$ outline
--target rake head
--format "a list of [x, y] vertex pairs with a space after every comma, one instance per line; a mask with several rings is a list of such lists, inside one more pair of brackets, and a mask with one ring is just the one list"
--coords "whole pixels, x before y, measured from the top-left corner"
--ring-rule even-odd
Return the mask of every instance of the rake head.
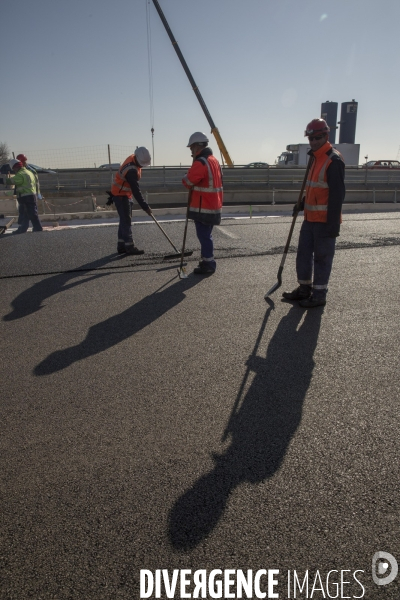
[[277, 281], [277, 283], [269, 289], [265, 296], [264, 295], [265, 300], [282, 285], [282, 278], [283, 266], [282, 263], [278, 270]]
[[282, 284], [281, 281], [278, 281], [275, 285], [271, 287], [269, 291], [267, 292], [265, 296], [264, 295], [265, 300], [267, 300], [269, 296], [277, 290], [281, 285]]

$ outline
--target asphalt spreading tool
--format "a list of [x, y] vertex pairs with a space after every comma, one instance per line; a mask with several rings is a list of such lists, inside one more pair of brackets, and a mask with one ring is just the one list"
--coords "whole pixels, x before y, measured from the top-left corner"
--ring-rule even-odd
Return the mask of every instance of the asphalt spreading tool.
[[[155, 215], [151, 214], [151, 217], [167, 239], [175, 251], [175, 254], [165, 255], [162, 260], [177, 259], [181, 257], [181, 253], [176, 247], [171, 240], [165, 231], [161, 226], [154, 216]], [[188, 251], [184, 253], [185, 257], [193, 255], [193, 251]]]
[[294, 208], [293, 218], [287, 241], [284, 250], [281, 262], [278, 270], [277, 279], [277, 283], [269, 289], [264, 297], [268, 302], [268, 297], [279, 288], [282, 284], [282, 274], [288, 251], [295, 224], [303, 197], [304, 191], [306, 184], [309, 171], [314, 157], [311, 155], [308, 162], [302, 185], [297, 202]]
[[183, 266], [183, 262], [185, 254], [185, 247], [187, 232], [190, 206], [192, 194], [192, 189], [190, 189], [188, 196], [188, 197], [185, 226], [182, 247], [181, 256], [181, 260], [180, 265], [178, 269], [178, 274], [180, 279], [183, 279], [188, 277], [186, 273], [185, 269]]

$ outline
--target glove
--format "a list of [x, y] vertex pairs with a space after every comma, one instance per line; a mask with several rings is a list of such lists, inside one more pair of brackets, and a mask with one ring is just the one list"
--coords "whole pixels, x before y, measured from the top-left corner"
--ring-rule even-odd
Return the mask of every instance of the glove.
[[107, 191], [108, 199], [106, 203], [107, 206], [111, 206], [113, 203], [113, 197], [110, 191]]
[[328, 224], [327, 227], [327, 236], [331, 238], [335, 238], [339, 236], [340, 234], [340, 224]]
[[293, 208], [292, 216], [294, 217], [298, 212], [304, 211], [304, 209], [305, 199], [303, 198], [299, 205], [296, 203]]
[[152, 215], [152, 211], [150, 207], [145, 211], [150, 217]]

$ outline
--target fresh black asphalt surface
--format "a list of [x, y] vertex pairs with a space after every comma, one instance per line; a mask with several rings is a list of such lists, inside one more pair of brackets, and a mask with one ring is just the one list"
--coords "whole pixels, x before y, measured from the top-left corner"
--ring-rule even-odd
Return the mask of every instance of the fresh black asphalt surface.
[[[312, 583], [318, 570], [322, 584], [309, 597], [363, 597], [369, 600], [400, 599], [400, 575], [389, 585], [375, 585], [371, 575], [372, 556], [382, 550], [400, 559], [399, 492], [400, 212], [346, 214], [337, 248], [326, 307], [306, 311], [295, 304], [281, 302], [281, 291], [295, 287], [295, 254], [299, 224], [296, 228], [284, 271], [284, 284], [267, 303], [263, 296], [274, 283], [291, 220], [289, 216], [226, 220], [214, 231], [218, 273], [205, 279], [191, 274], [200, 256], [193, 225], [189, 225], [187, 248], [195, 252], [187, 263], [188, 279], [178, 279], [176, 262], [161, 259], [174, 250], [152, 222], [134, 225], [135, 242], [147, 252], [141, 257], [121, 257], [116, 254], [116, 225], [53, 230], [38, 234], [0, 235], [2, 393], [1, 408], [1, 600], [139, 600], [140, 570], [174, 570], [279, 569], [279, 598], [288, 598], [287, 572], [295, 570], [303, 578], [308, 568]], [[162, 222], [165, 229], [178, 248], [183, 237], [183, 222]], [[327, 589], [327, 573], [336, 570], [350, 583]]]

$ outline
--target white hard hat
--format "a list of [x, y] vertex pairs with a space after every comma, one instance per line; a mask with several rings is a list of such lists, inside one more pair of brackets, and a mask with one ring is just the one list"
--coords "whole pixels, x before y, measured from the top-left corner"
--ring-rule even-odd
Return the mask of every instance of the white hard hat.
[[151, 162], [151, 156], [149, 150], [145, 147], [137, 147], [134, 154], [137, 159], [137, 160], [142, 167], [150, 166]]
[[9, 164], [10, 168], [13, 169], [13, 167], [17, 164], [22, 164], [21, 161], [15, 159], [11, 159], [8, 164]]
[[201, 143], [207, 145], [209, 141], [209, 140], [205, 134], [201, 132], [195, 132], [190, 136], [188, 146], [187, 144], [187, 148], [196, 143]]

